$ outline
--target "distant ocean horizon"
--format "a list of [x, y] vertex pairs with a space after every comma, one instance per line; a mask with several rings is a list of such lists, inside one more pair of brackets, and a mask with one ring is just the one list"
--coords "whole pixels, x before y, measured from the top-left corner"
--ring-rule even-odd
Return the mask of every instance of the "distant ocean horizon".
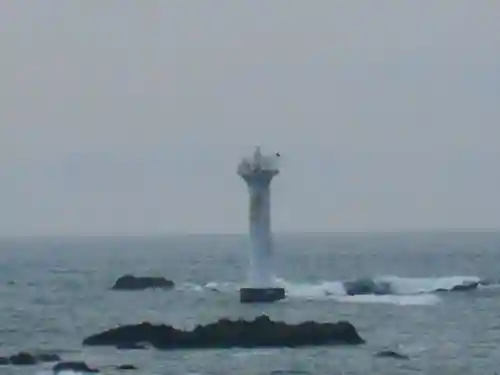
[[[426, 227], [420, 228], [415, 228], [360, 229], [324, 230], [281, 230], [273, 229], [272, 233], [274, 237], [290, 236], [326, 236], [349, 235], [386, 235], [399, 234], [403, 235], [420, 234], [443, 234], [466, 233], [470, 234], [479, 233], [500, 233], [500, 227]], [[36, 239], [65, 238], [142, 238], [146, 237], [155, 238], [181, 237], [194, 236], [248, 236], [248, 231], [245, 230], [228, 232], [220, 231], [190, 231], [140, 232], [125, 231], [121, 232], [88, 232], [82, 231], [55, 233], [28, 233], [0, 234], [0, 239], [27, 239], [32, 238]]]

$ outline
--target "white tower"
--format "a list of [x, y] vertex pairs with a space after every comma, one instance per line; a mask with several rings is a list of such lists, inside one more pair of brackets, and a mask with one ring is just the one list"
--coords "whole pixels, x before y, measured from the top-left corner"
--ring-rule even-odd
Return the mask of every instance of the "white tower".
[[238, 174], [243, 178], [247, 185], [249, 194], [249, 219], [250, 251], [250, 261], [248, 286], [240, 290], [240, 301], [245, 302], [271, 302], [285, 298], [285, 290], [275, 285], [273, 281], [273, 269], [271, 224], [270, 213], [270, 185], [273, 178], [279, 173], [278, 164], [279, 154], [271, 156], [263, 156], [257, 147], [252, 159], [244, 158], [238, 166]]

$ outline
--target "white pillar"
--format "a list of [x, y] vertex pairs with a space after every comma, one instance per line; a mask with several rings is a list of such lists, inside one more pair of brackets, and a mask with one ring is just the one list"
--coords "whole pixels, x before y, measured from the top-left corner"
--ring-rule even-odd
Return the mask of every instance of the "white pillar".
[[279, 173], [274, 157], [263, 157], [260, 153], [258, 147], [252, 160], [243, 160], [238, 169], [238, 173], [244, 180], [248, 186], [249, 200], [249, 216], [250, 260], [248, 286], [254, 288], [268, 288], [273, 287], [273, 275], [272, 242], [270, 208], [270, 185], [273, 177]]
[[257, 181], [247, 181], [249, 193], [249, 217], [250, 257], [249, 284], [253, 287], [270, 287], [272, 284], [272, 244], [270, 220], [270, 178], [266, 182], [264, 175], [261, 180], [256, 175]]

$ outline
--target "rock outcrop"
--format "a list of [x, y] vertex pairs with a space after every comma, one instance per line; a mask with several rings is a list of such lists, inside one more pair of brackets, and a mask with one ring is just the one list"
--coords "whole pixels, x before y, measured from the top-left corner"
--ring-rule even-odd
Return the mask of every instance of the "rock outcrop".
[[289, 347], [344, 344], [354, 345], [364, 343], [353, 325], [346, 321], [331, 323], [306, 322], [298, 324], [289, 324], [282, 322], [274, 322], [263, 314], [252, 321], [221, 319], [216, 322], [202, 326], [198, 326], [191, 331], [183, 331], [167, 325], [153, 325], [149, 323], [144, 323], [136, 325], [128, 325], [115, 328], [88, 337], [83, 341], [83, 345], [94, 346], [110, 346], [121, 347], [136, 344], [148, 343], [159, 349], [227, 348], [234, 347], [252, 348], [257, 347]]
[[60, 362], [55, 365], [54, 365], [52, 369], [54, 374], [58, 374], [59, 372], [66, 371], [71, 371], [79, 373], [97, 373], [101, 372], [99, 370], [94, 368], [90, 368], [85, 362], [74, 361], [70, 361], [66, 362]]
[[385, 295], [393, 293], [390, 282], [380, 281], [376, 281], [372, 279], [368, 278], [359, 279], [350, 281], [344, 281], [343, 285], [347, 295], [366, 295], [370, 294], [377, 295]]
[[31, 365], [35, 365], [41, 362], [55, 362], [60, 361], [61, 358], [56, 354], [46, 353], [36, 355], [26, 352], [19, 352], [19, 353], [12, 355], [8, 357], [0, 357], [0, 365], [14, 365], [18, 366]]
[[151, 277], [147, 276], [143, 277], [138, 277], [131, 275], [124, 275], [117, 280], [112, 288], [114, 290], [142, 290], [152, 288], [171, 289], [175, 286], [174, 282], [163, 277]]
[[19, 353], [11, 356], [10, 359], [10, 364], [15, 365], [33, 365], [39, 362], [37, 360], [32, 354], [25, 352], [21, 352]]
[[133, 365], [129, 364], [123, 364], [125, 365], [121, 365], [114, 367], [118, 370], [126, 371], [129, 370], [137, 370], [137, 367]]
[[[479, 282], [473, 281], [469, 281], [471, 282], [466, 282], [454, 286], [450, 289], [447, 291], [465, 291], [474, 290], [478, 288], [480, 284]], [[444, 292], [448, 290], [441, 289], [437, 289], [436, 292]]]

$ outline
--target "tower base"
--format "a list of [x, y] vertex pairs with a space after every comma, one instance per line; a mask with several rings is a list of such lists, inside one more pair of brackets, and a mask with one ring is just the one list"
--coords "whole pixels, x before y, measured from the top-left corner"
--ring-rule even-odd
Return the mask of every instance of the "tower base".
[[286, 296], [285, 289], [280, 287], [257, 288], [245, 287], [240, 289], [240, 303], [269, 303], [284, 299]]

